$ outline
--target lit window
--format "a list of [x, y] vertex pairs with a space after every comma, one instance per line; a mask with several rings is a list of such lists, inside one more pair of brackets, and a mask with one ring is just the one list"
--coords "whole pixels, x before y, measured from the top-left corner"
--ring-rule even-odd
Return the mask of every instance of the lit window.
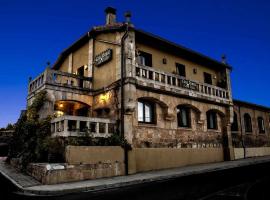
[[178, 106], [177, 109], [177, 116], [178, 126], [181, 127], [191, 127], [190, 116], [190, 108], [185, 107], [181, 106]]
[[218, 129], [217, 122], [217, 116], [216, 112], [212, 111], [208, 111], [207, 114], [207, 127], [208, 129], [212, 129], [216, 130]]
[[154, 123], [154, 103], [146, 101], [138, 101], [138, 121], [144, 123]]

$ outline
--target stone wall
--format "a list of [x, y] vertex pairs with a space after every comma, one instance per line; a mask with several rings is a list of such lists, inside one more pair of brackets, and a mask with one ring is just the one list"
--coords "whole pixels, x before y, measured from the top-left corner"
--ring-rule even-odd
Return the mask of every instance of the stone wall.
[[[136, 101], [134, 104], [134, 111], [128, 119], [133, 121], [124, 121], [133, 126], [127, 129], [133, 133], [128, 135], [132, 135], [131, 143], [132, 143], [134, 147], [172, 147], [176, 148], [191, 147], [195, 148], [206, 147], [220, 147], [224, 142], [224, 138], [227, 134], [226, 129], [229, 122], [230, 112], [228, 105], [216, 105], [182, 97], [177, 97], [165, 94], [161, 94], [142, 90], [136, 89]], [[156, 124], [147, 124], [139, 123], [137, 119], [137, 99], [144, 98], [155, 103], [156, 107]], [[184, 105], [191, 108], [191, 128], [182, 128], [177, 125], [177, 105]], [[206, 112], [213, 109], [217, 114], [217, 118], [218, 130], [211, 130], [207, 129], [207, 121]]]
[[[260, 107], [255, 105], [246, 103], [244, 104], [240, 103], [236, 100], [234, 103], [234, 113], [236, 114], [237, 118], [238, 131], [233, 131], [232, 134], [232, 138], [234, 146], [235, 147], [242, 147], [243, 144], [246, 147], [257, 147], [270, 146], [270, 113], [269, 109]], [[250, 115], [252, 124], [252, 132], [246, 132], [245, 127], [244, 116], [246, 112]], [[260, 134], [258, 124], [258, 117], [262, 117], [264, 121], [265, 128], [265, 132]]]
[[43, 184], [54, 184], [71, 182], [78, 181], [94, 179], [124, 175], [124, 168], [123, 163], [118, 162], [112, 163], [100, 163], [102, 162], [94, 164], [75, 165], [61, 164], [55, 164], [33, 163], [28, 166], [28, 174], [35, 178]]
[[103, 146], [105, 147], [95, 146], [90, 147], [88, 146], [66, 146], [66, 163], [62, 164], [37, 163], [33, 163], [28, 166], [28, 173], [39, 181], [43, 184], [53, 184], [69, 182], [102, 178], [109, 177], [120, 176], [125, 174], [124, 156], [124, 152], [122, 148], [118, 146]]

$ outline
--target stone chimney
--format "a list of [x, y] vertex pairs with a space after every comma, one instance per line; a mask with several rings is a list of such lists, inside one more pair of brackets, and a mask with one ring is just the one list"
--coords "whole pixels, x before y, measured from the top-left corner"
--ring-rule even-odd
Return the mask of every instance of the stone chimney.
[[112, 7], [108, 7], [105, 9], [106, 17], [106, 25], [111, 25], [115, 23], [116, 23], [116, 9]]

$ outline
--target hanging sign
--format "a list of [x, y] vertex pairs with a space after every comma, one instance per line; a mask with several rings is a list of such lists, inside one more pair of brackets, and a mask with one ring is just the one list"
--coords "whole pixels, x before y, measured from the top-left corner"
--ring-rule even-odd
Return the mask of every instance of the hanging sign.
[[112, 49], [108, 49], [95, 56], [95, 60], [94, 61], [96, 66], [100, 66], [108, 62], [112, 59]]

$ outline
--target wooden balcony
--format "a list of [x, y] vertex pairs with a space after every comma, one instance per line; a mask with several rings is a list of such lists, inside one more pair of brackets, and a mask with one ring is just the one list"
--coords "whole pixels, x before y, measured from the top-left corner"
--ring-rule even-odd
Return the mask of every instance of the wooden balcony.
[[221, 103], [230, 103], [231, 100], [229, 91], [225, 89], [216, 86], [189, 80], [185, 79], [186, 78], [175, 74], [169, 73], [162, 71], [149, 67], [137, 65], [135, 71], [135, 76], [137, 80], [137, 84], [144, 86], [151, 87], [155, 89], [163, 90], [183, 95], [189, 96], [193, 98], [200, 98]]
[[28, 95], [29, 95], [35, 92], [43, 87], [43, 86], [48, 85], [73, 89], [78, 90], [83, 90], [87, 91], [91, 89], [92, 78], [90, 77], [83, 77], [78, 75], [65, 72], [58, 71], [47, 68], [44, 72], [34, 79], [29, 82], [28, 91]]
[[55, 137], [59, 136], [64, 137], [74, 136], [76, 137], [81, 136], [102, 137], [106, 137], [104, 138], [111, 136], [115, 131], [115, 121], [113, 120], [102, 118], [93, 118], [89, 117], [73, 116], [65, 115], [51, 120], [51, 132], [53, 137]]

